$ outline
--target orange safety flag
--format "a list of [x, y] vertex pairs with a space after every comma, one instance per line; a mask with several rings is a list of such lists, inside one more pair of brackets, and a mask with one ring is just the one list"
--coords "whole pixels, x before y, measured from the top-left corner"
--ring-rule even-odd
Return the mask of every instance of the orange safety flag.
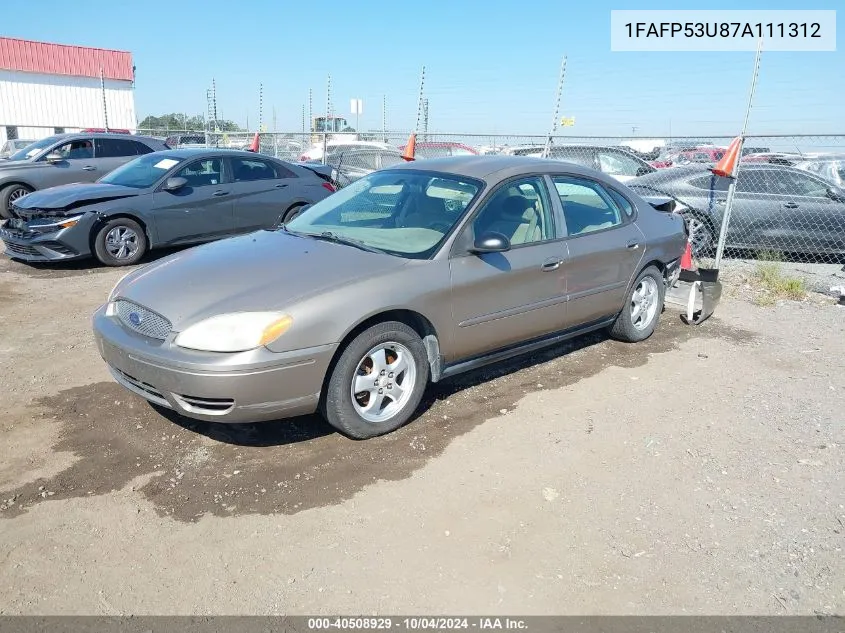
[[412, 133], [409, 138], [409, 140], [402, 154], [402, 158], [406, 161], [415, 161], [415, 155], [416, 133]]
[[259, 151], [260, 141], [260, 136], [257, 132], [254, 137], [252, 142], [249, 147], [249, 151], [257, 153]]
[[691, 244], [687, 240], [685, 251], [681, 259], [680, 266], [683, 270], [689, 271], [694, 270], [692, 262]]
[[733, 177], [734, 175], [741, 147], [741, 137], [736, 137], [730, 144], [726, 152], [713, 169], [713, 173], [722, 177]]

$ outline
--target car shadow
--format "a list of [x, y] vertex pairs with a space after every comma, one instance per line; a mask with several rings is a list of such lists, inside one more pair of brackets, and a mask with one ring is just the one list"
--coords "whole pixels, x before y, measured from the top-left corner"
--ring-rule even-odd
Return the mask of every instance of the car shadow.
[[[269, 447], [300, 443], [335, 434], [344, 437], [332, 427], [318, 414], [314, 414], [273, 421], [245, 424], [216, 423], [194, 420], [183, 416], [173, 410], [150, 404], [159, 414], [180, 427], [222, 443], [247, 447]], [[428, 385], [421, 402], [408, 424], [425, 416], [432, 407], [464, 391], [566, 356], [582, 349], [602, 343], [609, 339], [607, 333], [600, 331], [581, 336], [540, 351], [489, 365]], [[537, 381], [532, 379], [528, 382], [533, 387]]]
[[[119, 269], [114, 267], [103, 265], [93, 257], [79, 260], [47, 262], [28, 262], [11, 256], [9, 260], [15, 272], [35, 278], [63, 278], [105, 273]], [[157, 249], [147, 252], [135, 266], [147, 264], [177, 252], [190, 248], [190, 246]], [[131, 270], [133, 266], [127, 266], [126, 270]]]

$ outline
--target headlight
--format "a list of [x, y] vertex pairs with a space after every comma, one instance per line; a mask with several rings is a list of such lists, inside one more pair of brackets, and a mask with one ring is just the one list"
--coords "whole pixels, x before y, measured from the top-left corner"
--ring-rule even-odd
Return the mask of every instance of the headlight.
[[53, 221], [28, 222], [27, 227], [31, 230], [43, 233], [50, 233], [73, 227], [81, 220], [81, 215], [82, 214], [68, 217]]
[[292, 318], [288, 315], [276, 312], [245, 312], [220, 315], [201, 321], [178, 334], [174, 342], [178, 346], [185, 348], [213, 352], [234, 352], [250, 350], [271, 343], [288, 330], [292, 323]]

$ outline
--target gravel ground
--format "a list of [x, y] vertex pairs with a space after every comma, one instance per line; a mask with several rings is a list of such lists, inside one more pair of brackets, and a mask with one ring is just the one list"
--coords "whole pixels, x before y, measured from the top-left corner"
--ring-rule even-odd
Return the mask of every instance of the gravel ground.
[[758, 307], [729, 288], [715, 316], [697, 328], [684, 326], [669, 306], [654, 337], [639, 345], [624, 345], [595, 334], [537, 355], [463, 376], [430, 389], [416, 421], [390, 436], [359, 443], [340, 437], [314, 417], [261, 425], [214, 426], [163, 415], [112, 383], [89, 334], [90, 315], [124, 271], [76, 266], [48, 269], [0, 261], [0, 369], [5, 380], [0, 451], [0, 614], [484, 613], [489, 614], [845, 614], [845, 432], [842, 413], [845, 403], [845, 309], [822, 297]]

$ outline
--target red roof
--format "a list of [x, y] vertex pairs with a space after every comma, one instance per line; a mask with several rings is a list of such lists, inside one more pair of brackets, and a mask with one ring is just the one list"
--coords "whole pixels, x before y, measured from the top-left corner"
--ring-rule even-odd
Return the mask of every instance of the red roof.
[[10, 38], [0, 37], [0, 69], [45, 74], [91, 77], [99, 78], [101, 67], [105, 78], [116, 80], [134, 81], [134, 76], [132, 58], [129, 52], [32, 41]]

